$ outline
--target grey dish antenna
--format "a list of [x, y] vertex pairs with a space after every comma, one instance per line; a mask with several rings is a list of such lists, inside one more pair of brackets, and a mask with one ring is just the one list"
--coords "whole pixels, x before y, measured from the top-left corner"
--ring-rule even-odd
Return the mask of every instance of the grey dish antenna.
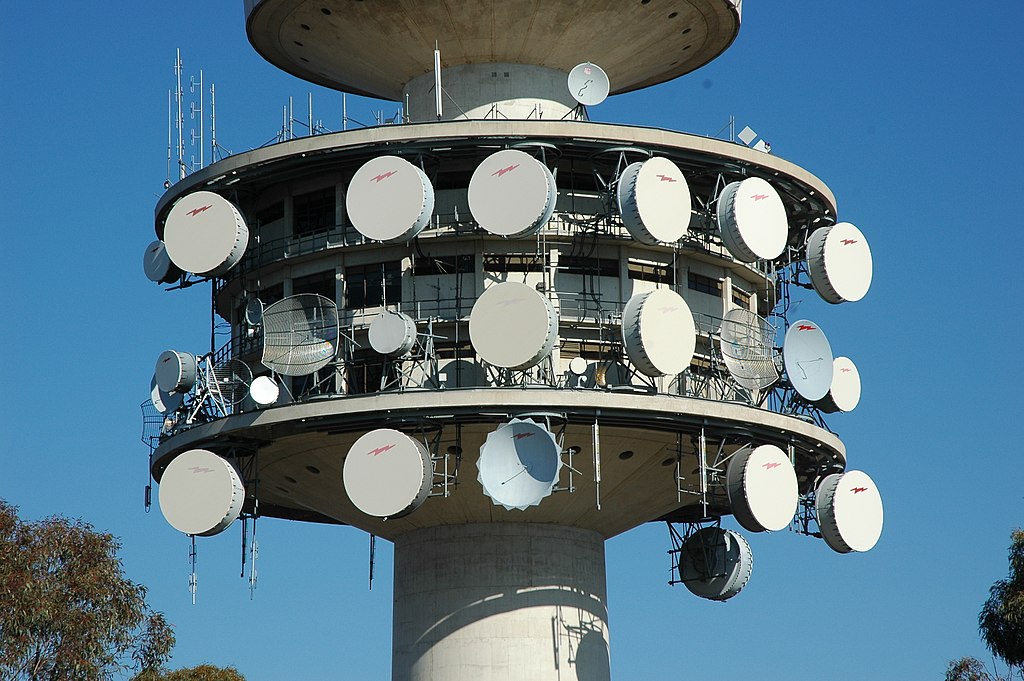
[[315, 294], [300, 294], [287, 297], [267, 307], [263, 312], [264, 343], [262, 363], [271, 370], [286, 376], [302, 376], [311, 374], [328, 365], [337, 355], [339, 338], [338, 313], [336, 304], [328, 298]]
[[632, 296], [624, 308], [621, 328], [624, 345], [631, 362], [645, 375], [653, 377], [678, 374], [689, 366], [696, 346], [696, 331], [692, 313], [684, 299], [671, 289], [658, 289], [653, 291]]
[[433, 466], [429, 452], [421, 442], [397, 430], [382, 428], [364, 434], [350, 448], [344, 462], [343, 479], [345, 489], [352, 503], [366, 515], [383, 518], [397, 518], [408, 514], [420, 507], [429, 495], [433, 479]]
[[849, 223], [843, 222], [820, 228], [812, 233], [807, 245], [807, 256], [808, 268], [812, 284], [817, 293], [826, 301], [834, 304], [857, 301], [864, 297], [870, 287], [873, 270], [871, 251], [864, 236], [858, 228]]
[[490, 286], [478, 299], [470, 312], [469, 333], [474, 349], [489, 364], [499, 367], [520, 370], [528, 369], [539, 363], [551, 353], [557, 339], [558, 317], [553, 306], [546, 297], [530, 286], [516, 282], [503, 282]]
[[624, 170], [618, 182], [616, 193], [619, 211], [624, 225], [633, 238], [645, 244], [674, 243], [686, 235], [691, 217], [691, 197], [687, 182], [682, 172], [674, 162], [662, 157], [654, 157], [645, 161], [632, 163]]
[[147, 278], [158, 284], [174, 282], [181, 275], [181, 271], [171, 260], [167, 253], [165, 243], [160, 240], [155, 240], [149, 244], [144, 254], [143, 267]]
[[722, 356], [731, 376], [740, 386], [749, 390], [760, 390], [773, 384], [779, 377], [773, 344], [774, 328], [764, 319], [747, 309], [737, 308], [728, 311], [724, 316], [720, 330], [720, 340]]
[[773, 445], [763, 445], [756, 447], [746, 447], [734, 453], [729, 463], [726, 479], [729, 503], [736, 520], [746, 529], [753, 532], [774, 531], [785, 529], [790, 523], [797, 509], [799, 499], [797, 475], [789, 458], [783, 450]]
[[254, 327], [261, 325], [263, 316], [264, 308], [263, 302], [258, 297], [252, 297], [247, 300], [244, 310], [244, 317], [246, 322], [249, 326]]
[[553, 214], [557, 197], [557, 188], [554, 177], [548, 167], [527, 153], [516, 149], [506, 149], [491, 154], [480, 163], [472, 174], [468, 189], [468, 200], [470, 211], [480, 227], [492, 234], [504, 237], [524, 237], [535, 233], [545, 225]]
[[878, 541], [883, 526], [883, 510], [882, 501], [877, 487], [868, 475], [860, 471], [848, 471], [841, 474], [832, 474], [822, 480], [816, 491], [815, 508], [819, 527], [827, 545], [835, 551], [841, 553], [869, 551]]
[[861, 381], [858, 369], [851, 359], [844, 357], [835, 357], [833, 364], [833, 377], [829, 392], [823, 399], [814, 404], [826, 413], [849, 412], [856, 408], [861, 396]]
[[370, 323], [368, 331], [368, 337], [371, 347], [379, 354], [392, 357], [400, 357], [409, 353], [415, 345], [417, 334], [417, 330], [415, 320], [401, 312], [393, 311], [386, 311], [373, 319]]
[[159, 355], [155, 369], [155, 378], [158, 386], [164, 393], [185, 393], [192, 389], [196, 382], [197, 376], [197, 362], [196, 357], [190, 354], [171, 350], [167, 350]]
[[826, 336], [817, 324], [808, 320], [799, 320], [792, 325], [786, 334], [783, 347], [783, 355], [786, 372], [793, 387], [800, 396], [809, 402], [816, 402], [826, 396], [832, 384], [833, 372], [833, 354]]
[[481, 447], [478, 463], [479, 473], [478, 478], [485, 494], [491, 498], [494, 504], [503, 506], [508, 510], [516, 509], [523, 510], [537, 505], [552, 492], [557, 482], [561, 466], [560, 449], [552, 433], [546, 428], [530, 420], [513, 419], [490, 433]]
[[171, 209], [166, 219], [163, 236], [167, 252], [172, 262], [182, 270], [202, 276], [215, 276], [224, 274], [241, 260], [248, 244], [249, 232], [243, 217], [235, 205], [217, 194], [207, 191], [197, 191], [181, 198]]
[[765, 180], [756, 176], [728, 184], [720, 194], [717, 201], [717, 218], [721, 237], [729, 252], [739, 261], [750, 263], [760, 259], [771, 260], [781, 255], [785, 248], [788, 236], [788, 220], [784, 205], [777, 191]]
[[602, 103], [608, 96], [610, 89], [610, 83], [607, 75], [603, 69], [595, 64], [588, 62], [577, 65], [570, 70], [567, 81], [568, 88], [573, 99], [583, 106], [595, 106]]
[[395, 156], [386, 155], [372, 159], [360, 167], [353, 176], [346, 195], [346, 206], [349, 217], [356, 230], [369, 239], [384, 242], [403, 242], [413, 238], [428, 225], [434, 208], [435, 197], [433, 188], [425, 173], [405, 159]]
[[165, 518], [172, 527], [188, 535], [212, 536], [221, 532], [237, 519], [242, 509], [245, 492], [240, 476], [230, 463], [216, 454], [205, 449], [192, 449], [181, 454], [168, 464], [159, 482], [159, 503]]
[[736, 532], [711, 525], [698, 530], [688, 537], [682, 546], [678, 566], [679, 578], [693, 594], [710, 600], [723, 601], [733, 597], [747, 584], [752, 572], [753, 557], [749, 545], [743, 537]]

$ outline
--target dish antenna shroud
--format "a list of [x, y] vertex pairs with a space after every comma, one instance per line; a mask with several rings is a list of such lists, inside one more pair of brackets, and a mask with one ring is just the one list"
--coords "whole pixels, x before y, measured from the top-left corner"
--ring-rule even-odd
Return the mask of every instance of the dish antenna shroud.
[[403, 313], [395, 311], [385, 311], [373, 319], [370, 323], [368, 331], [368, 337], [371, 347], [380, 354], [393, 357], [400, 357], [409, 353], [415, 345], [417, 336], [417, 329], [415, 320]]
[[224, 274], [241, 260], [248, 244], [249, 232], [245, 222], [236, 206], [216, 193], [205, 191], [197, 191], [182, 197], [171, 209], [166, 220], [163, 235], [167, 253], [173, 263], [182, 270], [201, 276], [216, 276]]
[[846, 357], [836, 357], [833, 363], [833, 373], [832, 382], [828, 394], [814, 405], [826, 413], [849, 412], [856, 408], [861, 396], [861, 382], [859, 372], [853, 361]]
[[504, 282], [489, 286], [478, 299], [470, 312], [469, 329], [470, 339], [475, 350], [485, 361], [494, 366], [517, 370], [524, 370], [535, 366], [550, 354], [557, 339], [558, 317], [554, 308], [548, 299], [530, 286], [516, 282]]
[[751, 532], [778, 531], [786, 528], [792, 520], [797, 509], [799, 498], [798, 484], [796, 472], [787, 454], [775, 445], [762, 445], [757, 447], [746, 447], [734, 453], [729, 463], [726, 476], [726, 485], [731, 511], [740, 525]]
[[843, 553], [869, 551], [877, 542], [881, 533], [883, 522], [883, 509], [881, 497], [873, 481], [866, 473], [859, 471], [847, 471], [826, 476], [819, 485], [816, 493], [815, 506], [817, 521], [826, 544], [836, 552]]
[[155, 374], [155, 379], [160, 390], [166, 393], [186, 393], [195, 385], [197, 377], [197, 362], [196, 357], [190, 354], [171, 350], [167, 350], [159, 355], [156, 363]]
[[232, 464], [211, 451], [200, 449], [194, 449], [182, 453], [169, 463], [160, 479], [159, 502], [162, 513], [170, 525], [179, 531], [189, 535], [212, 536], [225, 530], [240, 514], [246, 493], [240, 477]]
[[607, 75], [602, 68], [590, 62], [586, 62], [577, 65], [570, 70], [567, 79], [567, 85], [570, 93], [574, 100], [585, 106], [595, 106], [601, 104], [608, 96], [610, 89], [610, 83]]
[[638, 370], [650, 377], [679, 374], [689, 366], [696, 346], [696, 332], [692, 313], [684, 299], [671, 289], [657, 289], [653, 291], [632, 296], [623, 310], [621, 330], [626, 353]]
[[542, 500], [551, 494], [557, 482], [562, 463], [560, 457], [561, 449], [552, 433], [546, 428], [529, 419], [513, 419], [489, 433], [480, 450], [478, 479], [482, 486], [484, 494], [491, 498], [494, 504], [503, 506], [506, 510], [525, 510], [529, 507], [539, 505]]
[[864, 297], [870, 287], [873, 270], [872, 256], [867, 240], [858, 228], [849, 223], [843, 222], [820, 228], [812, 233], [807, 245], [807, 261], [811, 282], [815, 290], [825, 301], [835, 304], [858, 301]]
[[818, 325], [808, 320], [799, 320], [792, 325], [786, 334], [783, 346], [783, 357], [786, 371], [790, 381], [797, 393], [807, 401], [813, 403], [824, 398], [830, 389], [833, 378], [833, 354], [829, 343], [825, 335]]
[[408, 241], [416, 236], [429, 224], [434, 208], [435, 196], [433, 188], [424, 172], [405, 159], [396, 156], [386, 155], [372, 159], [361, 166], [352, 177], [346, 196], [346, 208], [353, 226], [365, 237], [373, 240], [392, 243]]
[[626, 167], [619, 180], [616, 191], [619, 211], [624, 225], [633, 238], [645, 244], [674, 243], [686, 235], [691, 217], [691, 196], [685, 176], [675, 163], [663, 157], [655, 157], [642, 161], [635, 162]]
[[737, 384], [749, 390], [761, 390], [778, 381], [779, 375], [773, 341], [776, 332], [767, 320], [746, 309], [735, 308], [725, 313], [720, 330], [720, 346], [726, 367]]
[[788, 222], [785, 208], [777, 191], [766, 180], [756, 177], [751, 177], [727, 185], [719, 195], [717, 203], [717, 217], [721, 237], [730, 253], [741, 262], [751, 263], [759, 259], [772, 260], [783, 253], [788, 239]]
[[743, 537], [736, 532], [715, 526], [709, 526], [698, 530], [689, 536], [682, 545], [678, 568], [679, 578], [693, 594], [710, 600], [723, 601], [733, 597], [747, 584], [752, 572], [753, 557], [749, 545]]
[[343, 478], [345, 490], [353, 504], [365, 514], [382, 518], [395, 518], [407, 515], [420, 507], [429, 495], [433, 480], [433, 465], [430, 454], [421, 442], [397, 430], [382, 428], [365, 433], [351, 446], [344, 461]]
[[303, 376], [311, 374], [327, 366], [337, 355], [339, 333], [337, 305], [331, 300], [318, 294], [297, 294], [283, 299], [267, 307], [263, 314], [263, 335], [264, 345], [262, 363], [271, 370], [286, 376]]
[[536, 233], [546, 224], [553, 214], [557, 197], [557, 187], [551, 171], [542, 163], [530, 155], [517, 149], [506, 149], [491, 154], [480, 163], [474, 171], [468, 187], [468, 200], [470, 211], [479, 225], [488, 232], [502, 237], [524, 237]]

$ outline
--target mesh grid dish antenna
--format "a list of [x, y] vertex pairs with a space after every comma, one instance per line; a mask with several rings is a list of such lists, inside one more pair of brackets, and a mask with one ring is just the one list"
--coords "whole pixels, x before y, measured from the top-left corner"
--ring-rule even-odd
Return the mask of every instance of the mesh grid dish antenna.
[[777, 257], [784, 251], [788, 236], [788, 223], [785, 208], [776, 190], [765, 180], [754, 176], [741, 181], [731, 183], [724, 188], [718, 198], [717, 207], [717, 217], [721, 237], [730, 253], [738, 260], [749, 263], [761, 259], [771, 260]]
[[163, 237], [167, 252], [172, 262], [182, 270], [202, 276], [218, 276], [228, 271], [242, 259], [248, 243], [249, 231], [243, 218], [236, 206], [217, 194], [206, 191], [198, 191], [181, 198], [171, 209], [166, 220]]
[[645, 375], [653, 377], [678, 374], [689, 366], [696, 346], [696, 332], [692, 313], [683, 298], [670, 289], [658, 289], [653, 291], [632, 296], [624, 308], [621, 328], [624, 345], [631, 362]]
[[416, 236], [428, 225], [434, 209], [435, 194], [432, 185], [424, 172], [403, 158], [388, 155], [375, 158], [362, 165], [353, 176], [346, 195], [346, 206], [349, 217], [356, 230], [369, 239], [385, 242], [404, 242]]
[[814, 404], [826, 413], [845, 412], [850, 412], [856, 407], [860, 400], [861, 392], [861, 382], [859, 372], [853, 361], [846, 357], [836, 357], [833, 363], [833, 373], [832, 382], [828, 394], [821, 400]]
[[474, 305], [470, 314], [469, 333], [473, 347], [484, 360], [494, 366], [518, 370], [523, 370], [534, 366], [550, 355], [557, 339], [558, 317], [550, 301], [543, 295], [529, 286], [516, 282], [504, 282], [488, 287]]
[[818, 325], [808, 320], [799, 320], [792, 325], [786, 334], [783, 346], [783, 357], [787, 375], [796, 392], [808, 402], [816, 402], [826, 396], [832, 384], [833, 372], [833, 354], [829, 343], [825, 335]]
[[617, 186], [617, 198], [620, 215], [627, 230], [636, 240], [649, 245], [676, 242], [687, 233], [691, 215], [691, 197], [686, 179], [676, 164], [664, 157], [654, 157], [645, 161], [632, 163], [623, 172]]
[[834, 304], [857, 301], [864, 297], [870, 287], [873, 269], [871, 252], [865, 237], [858, 228], [849, 223], [843, 222], [820, 228], [811, 234], [807, 247], [808, 270], [814, 290], [826, 301]]
[[365, 514], [382, 518], [395, 518], [407, 515], [420, 507], [429, 495], [433, 479], [433, 465], [429, 452], [421, 442], [399, 431], [383, 428], [364, 434], [350, 448], [344, 462], [343, 477], [345, 490], [353, 504]]
[[242, 509], [245, 492], [240, 476], [230, 463], [216, 454], [205, 449], [193, 449], [180, 454], [165, 469], [160, 480], [159, 501], [162, 513], [170, 525], [179, 531], [189, 535], [210, 536], [221, 532], [237, 519]]
[[726, 367], [737, 384], [749, 390], [759, 390], [774, 384], [779, 378], [773, 345], [774, 329], [765, 319], [746, 309], [736, 308], [725, 313], [720, 330], [721, 350]]
[[221, 363], [208, 365], [206, 376], [207, 389], [213, 397], [224, 405], [239, 405], [249, 393], [250, 385], [253, 381], [252, 372], [248, 365], [239, 359], [233, 358]]
[[883, 522], [883, 509], [881, 497], [873, 481], [867, 474], [860, 471], [848, 471], [841, 474], [832, 474], [823, 479], [816, 492], [815, 505], [818, 524], [826, 544], [836, 552], [843, 553], [869, 551], [877, 542], [881, 533]]
[[528, 419], [513, 419], [490, 433], [481, 447], [478, 462], [479, 473], [478, 478], [484, 492], [494, 503], [508, 509], [525, 510], [531, 506], [539, 505], [542, 500], [551, 494], [557, 481], [562, 463], [560, 456], [561, 450], [552, 433], [546, 428]]
[[733, 531], [712, 526], [703, 528], [690, 535], [682, 545], [678, 568], [680, 579], [691, 593], [710, 600], [723, 601], [733, 597], [743, 589], [751, 577], [753, 558], [749, 545], [741, 535]]
[[475, 170], [470, 180], [468, 191], [468, 201], [471, 213], [482, 228], [495, 235], [506, 237], [524, 237], [535, 233], [545, 225], [553, 214], [557, 195], [557, 187], [551, 171], [542, 163], [525, 152], [515, 149], [506, 149], [492, 154], [483, 160]]
[[785, 529], [793, 519], [799, 501], [798, 484], [796, 472], [787, 454], [775, 445], [762, 445], [757, 447], [746, 447], [736, 452], [730, 460], [726, 477], [726, 485], [730, 507], [737, 521], [746, 529], [752, 532], [775, 531]]
[[339, 334], [337, 306], [332, 300], [317, 294], [298, 294], [283, 299], [267, 307], [263, 314], [263, 335], [264, 343], [262, 363], [271, 370], [286, 376], [302, 376], [311, 374], [327, 366], [337, 355]]
[[181, 271], [171, 260], [167, 253], [165, 243], [160, 240], [155, 240], [147, 246], [143, 260], [143, 268], [147, 277], [156, 284], [171, 283], [180, 277]]
[[575, 101], [584, 106], [595, 106], [601, 104], [608, 96], [610, 89], [610, 83], [607, 75], [601, 67], [589, 62], [585, 62], [573, 67], [568, 74], [567, 83], [571, 95]]

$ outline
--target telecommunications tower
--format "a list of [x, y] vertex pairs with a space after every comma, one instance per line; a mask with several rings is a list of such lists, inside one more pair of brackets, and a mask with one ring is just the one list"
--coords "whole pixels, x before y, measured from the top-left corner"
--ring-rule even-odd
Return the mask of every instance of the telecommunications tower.
[[604, 540], [646, 522], [668, 522], [674, 582], [703, 597], [724, 601], [740, 591], [751, 575], [752, 552], [740, 533], [720, 527], [727, 514], [749, 532], [789, 530], [820, 537], [836, 552], [870, 550], [882, 531], [882, 500], [868, 475], [848, 468], [844, 444], [825, 424], [823, 414], [851, 411], [860, 399], [860, 378], [853, 360], [836, 355], [818, 320], [788, 318], [791, 287], [812, 288], [830, 304], [858, 301], [871, 285], [871, 254], [863, 233], [838, 217], [833, 193], [813, 174], [776, 156], [746, 128], [739, 143], [666, 130], [590, 122], [586, 112], [610, 95], [656, 85], [703, 67], [730, 46], [740, 30], [742, 0], [577, 0], [497, 3], [312, 0], [244, 0], [248, 38], [264, 59], [299, 78], [336, 90], [401, 102], [397, 123], [285, 139], [274, 145], [220, 159], [173, 182], [155, 207], [156, 240], [145, 251], [146, 276], [171, 290], [208, 282], [212, 291], [211, 347], [159, 352], [146, 412], [160, 507], [171, 525], [194, 539], [260, 516], [349, 525], [394, 543], [393, 680], [609, 679]]

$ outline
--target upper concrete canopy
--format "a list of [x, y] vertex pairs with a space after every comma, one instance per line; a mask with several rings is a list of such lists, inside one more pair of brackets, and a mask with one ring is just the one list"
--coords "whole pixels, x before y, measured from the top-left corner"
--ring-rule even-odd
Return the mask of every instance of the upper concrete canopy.
[[440, 49], [443, 67], [467, 64], [527, 64], [567, 71], [586, 60], [600, 65], [609, 75], [612, 94], [634, 90], [682, 76], [713, 60], [731, 44], [739, 31], [741, 0], [512, 0], [501, 2], [485, 0], [245, 0], [248, 37], [255, 48], [269, 62], [298, 77], [334, 89], [392, 100], [400, 99], [405, 85], [413, 78], [432, 71], [435, 41]]

